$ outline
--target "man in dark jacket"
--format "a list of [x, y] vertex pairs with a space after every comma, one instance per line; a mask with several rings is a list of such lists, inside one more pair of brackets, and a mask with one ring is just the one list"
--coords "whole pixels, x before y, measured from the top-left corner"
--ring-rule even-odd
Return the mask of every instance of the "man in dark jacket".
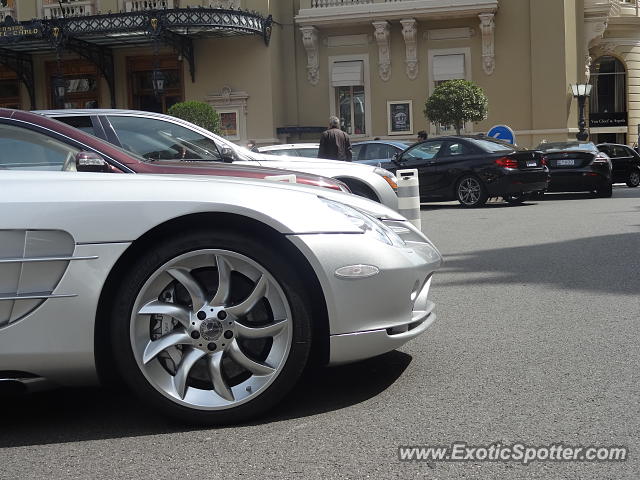
[[329, 129], [323, 132], [321, 136], [318, 157], [320, 158], [338, 160], [351, 161], [352, 157], [352, 148], [348, 134], [344, 132], [340, 129], [340, 122], [338, 118], [332, 115], [329, 120]]

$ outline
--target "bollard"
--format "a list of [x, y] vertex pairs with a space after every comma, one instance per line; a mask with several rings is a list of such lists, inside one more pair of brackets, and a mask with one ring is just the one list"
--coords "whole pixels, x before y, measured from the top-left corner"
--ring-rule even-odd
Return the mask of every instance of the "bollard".
[[404, 170], [398, 170], [396, 174], [398, 186], [398, 212], [410, 221], [417, 229], [421, 231], [420, 203], [419, 188], [419, 181], [417, 169], [408, 169]]

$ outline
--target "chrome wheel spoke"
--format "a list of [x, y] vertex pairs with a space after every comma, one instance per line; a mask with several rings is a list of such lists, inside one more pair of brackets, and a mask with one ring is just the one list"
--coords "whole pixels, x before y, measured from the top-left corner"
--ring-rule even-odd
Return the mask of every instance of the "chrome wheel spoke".
[[242, 302], [238, 305], [226, 308], [226, 312], [238, 317], [246, 315], [258, 302], [261, 298], [265, 296], [267, 287], [267, 279], [263, 276], [261, 276], [250, 295]]
[[192, 342], [191, 338], [185, 331], [177, 331], [168, 334], [156, 340], [149, 341], [144, 351], [142, 361], [145, 365], [152, 360], [161, 352], [167, 349], [167, 348], [175, 346], [179, 344], [188, 344]]
[[184, 399], [186, 391], [186, 383], [192, 367], [201, 357], [205, 355], [205, 352], [193, 348], [184, 354], [174, 377], [173, 381], [175, 389], [180, 398]]
[[259, 327], [249, 327], [238, 322], [235, 325], [236, 331], [239, 337], [249, 339], [256, 339], [268, 337], [273, 337], [280, 333], [287, 325], [288, 320], [284, 319], [267, 326]]
[[217, 306], [226, 304], [230, 292], [231, 274], [232, 268], [228, 261], [224, 259], [221, 255], [215, 255], [218, 273], [218, 287], [215, 295], [212, 301], [213, 304]]
[[236, 363], [255, 375], [269, 375], [275, 372], [275, 369], [265, 364], [257, 362], [247, 357], [240, 349], [238, 343], [234, 340], [230, 345], [228, 351], [229, 355]]
[[193, 304], [193, 310], [196, 311], [201, 309], [207, 302], [205, 293], [191, 273], [188, 269], [179, 267], [167, 269], [167, 273], [181, 284], [186, 289], [190, 296]]
[[229, 401], [233, 401], [234, 397], [232, 391], [228, 386], [222, 375], [222, 364], [223, 352], [216, 352], [209, 358], [209, 371], [213, 385], [214, 391], [221, 397]]
[[176, 304], [155, 300], [148, 303], [141, 308], [138, 314], [143, 315], [166, 315], [176, 319], [185, 327], [188, 328], [190, 323], [190, 311], [184, 307]]

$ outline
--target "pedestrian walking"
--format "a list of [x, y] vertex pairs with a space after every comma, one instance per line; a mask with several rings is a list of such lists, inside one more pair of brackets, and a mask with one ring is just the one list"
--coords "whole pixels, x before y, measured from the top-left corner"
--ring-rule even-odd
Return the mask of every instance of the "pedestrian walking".
[[352, 161], [352, 150], [349, 135], [340, 129], [340, 121], [337, 117], [333, 116], [329, 118], [329, 128], [321, 134], [318, 158], [348, 161]]

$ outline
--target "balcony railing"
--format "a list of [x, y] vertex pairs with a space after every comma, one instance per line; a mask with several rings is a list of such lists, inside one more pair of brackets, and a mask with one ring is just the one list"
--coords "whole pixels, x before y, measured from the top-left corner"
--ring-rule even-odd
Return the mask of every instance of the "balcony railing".
[[14, 0], [5, 0], [0, 2], [0, 21], [4, 21], [7, 16], [11, 16], [14, 19], [16, 19], [15, 15]]
[[133, 12], [149, 10], [153, 10], [170, 9], [174, 8], [179, 7], [177, 0], [125, 0], [125, 11], [129, 12]]
[[311, 0], [311, 8], [337, 7], [344, 6], [348, 6], [364, 4], [381, 3], [390, 3], [399, 2], [405, 0]]
[[621, 10], [622, 15], [627, 15], [635, 13], [636, 16], [640, 16], [640, 0], [620, 0], [620, 5], [622, 8], [622, 12]]
[[52, 0], [50, 0], [43, 5], [43, 18], [55, 18], [80, 16], [93, 15], [95, 11], [94, 0], [73, 0], [68, 2], [62, 3], [62, 9], [59, 2]]

